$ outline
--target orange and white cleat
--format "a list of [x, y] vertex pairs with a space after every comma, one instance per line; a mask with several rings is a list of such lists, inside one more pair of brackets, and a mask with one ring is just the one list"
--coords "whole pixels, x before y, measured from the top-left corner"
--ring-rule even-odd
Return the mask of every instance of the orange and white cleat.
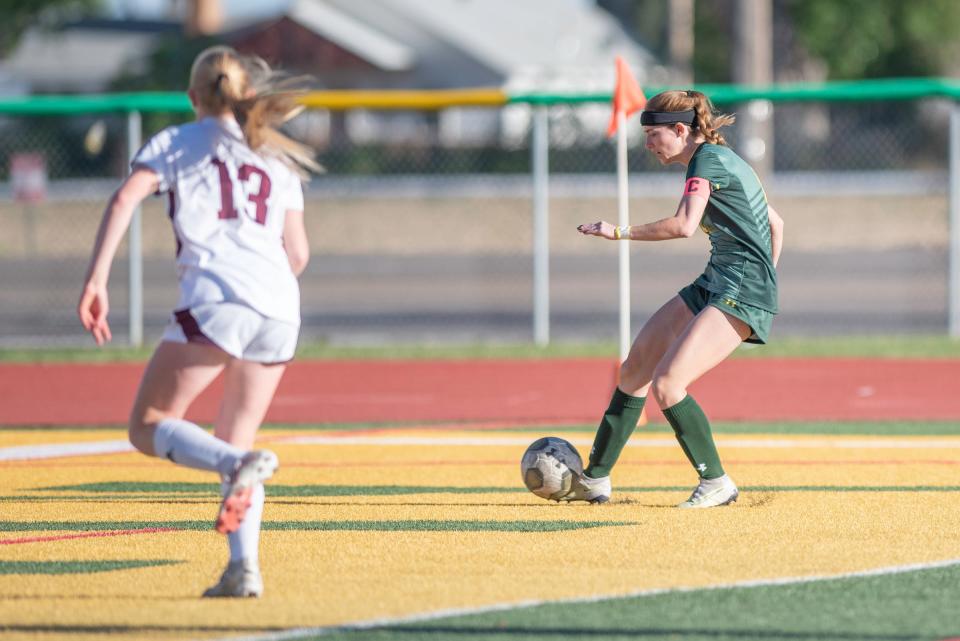
[[242, 522], [251, 503], [251, 498], [254, 487], [270, 478], [279, 466], [279, 462], [276, 454], [268, 450], [259, 450], [250, 452], [244, 456], [228, 480], [228, 483], [216, 522], [215, 530], [223, 534], [229, 534], [235, 532]]

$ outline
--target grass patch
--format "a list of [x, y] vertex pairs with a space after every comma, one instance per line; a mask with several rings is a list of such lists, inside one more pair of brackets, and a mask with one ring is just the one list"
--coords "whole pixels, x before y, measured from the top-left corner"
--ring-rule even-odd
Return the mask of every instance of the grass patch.
[[[297, 359], [338, 360], [365, 360], [374, 359], [407, 360], [602, 358], [617, 361], [618, 345], [614, 340], [582, 343], [554, 343], [542, 348], [530, 343], [511, 343], [444, 345], [400, 345], [336, 346], [323, 343], [302, 344], [297, 351]], [[839, 358], [960, 358], [960, 341], [944, 335], [892, 335], [886, 336], [799, 337], [774, 338], [771, 344], [759, 347], [745, 346], [735, 352], [732, 358]], [[14, 363], [61, 362], [93, 363], [108, 362], [141, 362], [148, 359], [154, 346], [139, 348], [112, 346], [101, 348], [91, 347], [70, 348], [0, 349], [0, 362]]]
[[945, 335], [892, 335], [888, 336], [800, 337], [773, 338], [771, 344], [757, 347], [743, 346], [734, 353], [734, 358], [770, 358], [774, 357], [823, 358], [922, 358], [945, 359], [960, 357], [960, 341]]

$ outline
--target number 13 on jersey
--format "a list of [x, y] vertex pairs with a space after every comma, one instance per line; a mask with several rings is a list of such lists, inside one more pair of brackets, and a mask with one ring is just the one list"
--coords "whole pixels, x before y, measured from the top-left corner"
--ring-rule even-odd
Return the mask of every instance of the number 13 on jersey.
[[[261, 225], [265, 224], [267, 215], [267, 203], [271, 190], [271, 181], [267, 173], [259, 167], [247, 164], [241, 164], [237, 169], [236, 178], [243, 193], [247, 198], [249, 202], [255, 204], [255, 212], [253, 219]], [[213, 158], [211, 162], [217, 167], [219, 174], [221, 198], [221, 208], [218, 212], [219, 219], [236, 219], [239, 214], [234, 202], [234, 179], [231, 175], [230, 166], [219, 158]], [[260, 180], [252, 180], [253, 176], [258, 176]]]

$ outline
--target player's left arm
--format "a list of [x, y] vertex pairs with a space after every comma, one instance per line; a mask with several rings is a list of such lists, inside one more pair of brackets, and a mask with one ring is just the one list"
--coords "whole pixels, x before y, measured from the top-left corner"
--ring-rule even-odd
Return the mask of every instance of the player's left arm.
[[771, 243], [772, 261], [775, 268], [779, 260], [782, 248], [783, 238], [783, 232], [784, 222], [775, 209], [768, 205], [768, 214], [771, 232]]

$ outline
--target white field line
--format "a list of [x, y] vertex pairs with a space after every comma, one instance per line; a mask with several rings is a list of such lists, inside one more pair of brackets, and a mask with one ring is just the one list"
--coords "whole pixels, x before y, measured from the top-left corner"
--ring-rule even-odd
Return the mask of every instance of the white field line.
[[307, 628], [295, 628], [275, 633], [242, 637], [230, 637], [228, 641], [280, 641], [388, 626], [400, 625], [458, 616], [482, 614], [546, 605], [575, 604], [584, 604], [617, 599], [647, 597], [668, 594], [803, 584], [816, 582], [898, 574], [960, 565], [960, 559], [950, 559], [941, 561], [892, 566], [832, 575], [820, 575], [752, 580], [695, 587], [685, 587], [650, 589], [617, 594], [549, 600], [531, 600], [465, 608], [453, 608], [399, 617], [356, 621], [338, 625]]
[[112, 440], [110, 441], [100, 441], [73, 443], [60, 443], [40, 445], [30, 445], [0, 448], [0, 461], [10, 461], [44, 459], [66, 457], [98, 455], [134, 451], [132, 445], [126, 440]]
[[[780, 449], [814, 448], [819, 449], [960, 449], [960, 439], [933, 437], [926, 439], [909, 439], [878, 437], [833, 439], [827, 438], [803, 439], [779, 438], [773, 439], [751, 438], [725, 438], [721, 436], [716, 438], [718, 444], [727, 448]], [[297, 435], [272, 439], [271, 444], [346, 446], [366, 445], [374, 446], [525, 446], [530, 444], [530, 436], [463, 437], [459, 436], [391, 436], [377, 435], [361, 436]], [[18, 461], [122, 453], [134, 450], [127, 440], [103, 441], [19, 446], [0, 448], [0, 461]], [[678, 443], [672, 438], [635, 438], [626, 446], [641, 448], [676, 448]], [[574, 445], [588, 447], [592, 445], [592, 438], [567, 438]]]

